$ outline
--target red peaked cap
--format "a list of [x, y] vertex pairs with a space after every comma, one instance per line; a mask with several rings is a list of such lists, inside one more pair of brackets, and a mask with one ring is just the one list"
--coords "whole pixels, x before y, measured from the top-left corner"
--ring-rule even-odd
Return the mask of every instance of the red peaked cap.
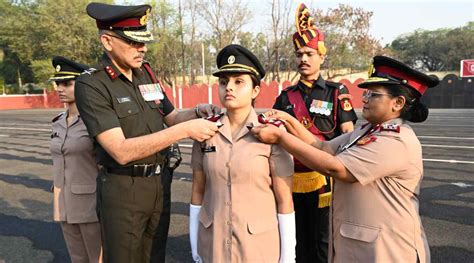
[[359, 84], [359, 87], [364, 88], [373, 85], [388, 85], [395, 84], [404, 85], [419, 92], [420, 95], [423, 95], [427, 89], [438, 85], [439, 80], [436, 76], [432, 75], [431, 76], [414, 69], [403, 63], [391, 58], [383, 56], [375, 56], [372, 64], [369, 70], [369, 78], [365, 81]]

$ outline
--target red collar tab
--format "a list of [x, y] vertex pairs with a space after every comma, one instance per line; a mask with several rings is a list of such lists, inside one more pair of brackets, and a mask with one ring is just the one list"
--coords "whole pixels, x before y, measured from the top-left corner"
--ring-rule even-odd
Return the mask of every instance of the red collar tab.
[[408, 85], [419, 92], [422, 96], [428, 88], [428, 86], [421, 81], [406, 73], [397, 69], [392, 67], [382, 66], [377, 66], [375, 69], [378, 75], [379, 74], [386, 74], [394, 77], [398, 79], [400, 79], [400, 83], [403, 84]]
[[107, 66], [106, 65], [105, 70], [111, 79], [113, 80], [118, 77], [119, 73], [118, 75], [117, 73], [111, 66]]

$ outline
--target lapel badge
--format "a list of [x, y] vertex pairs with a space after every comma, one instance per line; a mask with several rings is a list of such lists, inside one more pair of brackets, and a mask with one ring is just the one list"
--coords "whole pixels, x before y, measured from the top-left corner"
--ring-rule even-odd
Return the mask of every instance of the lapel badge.
[[357, 145], [361, 146], [366, 145], [374, 141], [376, 141], [376, 137], [374, 136], [366, 136], [357, 141]]
[[229, 56], [227, 61], [229, 65], [230, 64], [233, 64], [235, 61], [235, 57], [236, 56], [232, 55], [230, 56]]

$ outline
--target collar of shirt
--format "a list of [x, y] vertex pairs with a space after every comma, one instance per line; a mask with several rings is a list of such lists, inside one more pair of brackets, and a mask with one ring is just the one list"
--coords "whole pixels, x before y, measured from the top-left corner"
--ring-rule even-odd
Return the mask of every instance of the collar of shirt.
[[[309, 89], [316, 87], [323, 88], [321, 89], [326, 89], [326, 81], [322, 77], [320, 74], [317, 80], [313, 81], [304, 81], [304, 83], [301, 79], [298, 83], [298, 88], [304, 91], [304, 90]], [[312, 86], [310, 87], [305, 83], [312, 82]]]
[[[245, 125], [242, 127], [234, 141], [236, 142], [241, 138], [250, 132], [247, 126], [259, 126], [260, 124], [258, 121], [258, 116], [254, 109], [252, 108], [245, 122], [244, 121]], [[228, 116], [226, 112], [221, 119], [223, 126], [219, 128], [218, 132], [223, 136], [231, 143], [233, 143], [232, 137], [232, 133], [230, 127], [230, 122]]]

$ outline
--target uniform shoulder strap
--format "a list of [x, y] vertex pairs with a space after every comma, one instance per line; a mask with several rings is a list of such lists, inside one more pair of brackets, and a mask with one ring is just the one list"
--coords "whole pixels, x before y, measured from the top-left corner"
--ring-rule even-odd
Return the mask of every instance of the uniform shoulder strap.
[[146, 61], [142, 64], [150, 76], [154, 84], [155, 83], [159, 83], [159, 82], [150, 66], [148, 62], [147, 63]]

